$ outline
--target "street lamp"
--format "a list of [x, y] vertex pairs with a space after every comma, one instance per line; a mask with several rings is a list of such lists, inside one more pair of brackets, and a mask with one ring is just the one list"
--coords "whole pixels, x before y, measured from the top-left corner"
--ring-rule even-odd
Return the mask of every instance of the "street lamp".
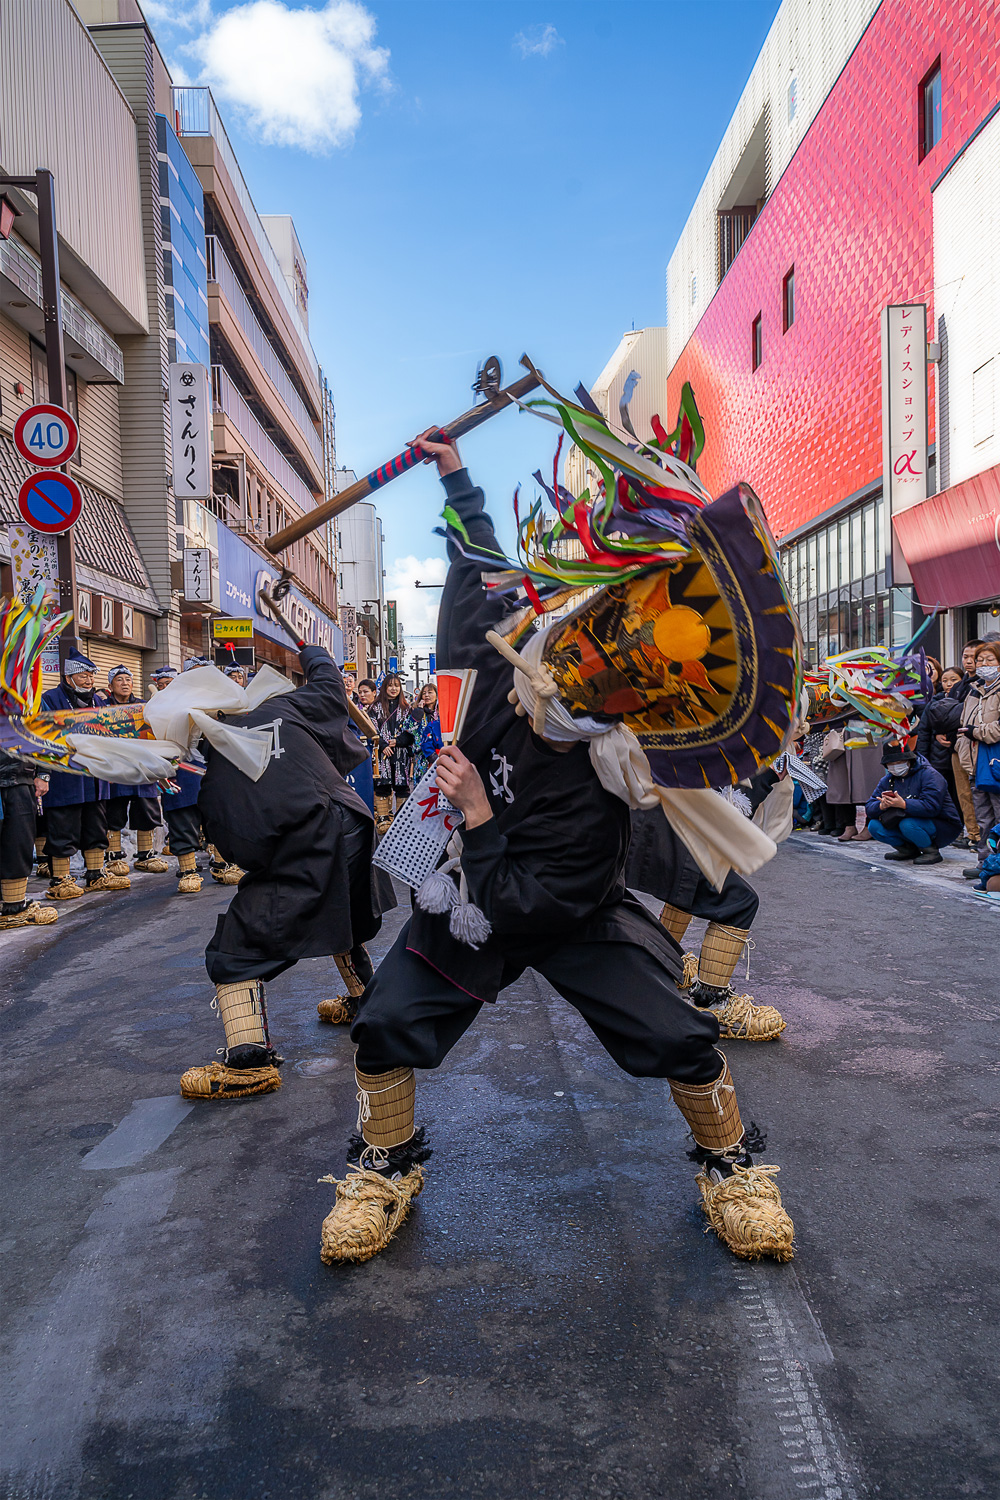
[[[59, 259], [53, 174], [47, 169], [38, 169], [33, 176], [0, 176], [0, 187], [14, 187], [27, 190], [36, 197], [38, 210], [39, 251], [41, 263], [44, 329], [49, 401], [65, 410], [67, 406], [66, 368], [61, 309]], [[60, 609], [69, 611], [72, 615], [59, 638], [60, 662], [78, 649], [75, 632], [76, 600], [74, 534], [71, 528], [57, 536], [57, 553], [59, 600]], [[6, 194], [0, 194], [0, 237], [7, 239], [19, 212]]]

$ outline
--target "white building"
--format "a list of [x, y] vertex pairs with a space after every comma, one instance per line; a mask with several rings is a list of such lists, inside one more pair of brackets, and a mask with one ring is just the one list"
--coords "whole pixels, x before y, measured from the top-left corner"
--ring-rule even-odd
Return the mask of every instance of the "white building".
[[783, 0], [667, 267], [668, 368], [672, 368], [708, 305], [765, 201], [788, 165], [801, 140], [880, 4], [880, 0]]
[[[632, 441], [622, 422], [620, 407], [628, 387], [627, 412], [636, 434], [642, 439], [652, 436], [651, 417], [658, 415], [669, 432], [673, 426], [673, 416], [666, 410], [668, 359], [668, 330], [661, 326], [625, 332], [617, 348], [591, 389], [591, 397], [616, 434], [625, 441]], [[587, 486], [594, 495], [599, 476], [590, 466], [585, 464], [579, 450], [573, 447], [566, 458], [565, 482], [568, 489], [576, 496]]]
[[[385, 664], [384, 640], [385, 600], [384, 537], [381, 520], [373, 503], [360, 502], [334, 519], [339, 575], [338, 580], [342, 617], [345, 606], [354, 610], [357, 618], [357, 663], [360, 676], [376, 676]], [[337, 492], [344, 490], [357, 480], [352, 470], [337, 470]]]

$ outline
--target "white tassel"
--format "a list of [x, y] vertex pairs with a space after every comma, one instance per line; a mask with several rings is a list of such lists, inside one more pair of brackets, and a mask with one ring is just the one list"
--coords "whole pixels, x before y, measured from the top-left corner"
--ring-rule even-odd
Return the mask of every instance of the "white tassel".
[[459, 892], [454, 880], [440, 870], [434, 870], [425, 879], [415, 894], [415, 904], [430, 914], [443, 914], [452, 910], [459, 902]]
[[459, 942], [478, 950], [481, 945], [490, 935], [492, 930], [490, 922], [479, 908], [471, 904], [457, 904], [452, 911], [449, 926], [452, 936]]

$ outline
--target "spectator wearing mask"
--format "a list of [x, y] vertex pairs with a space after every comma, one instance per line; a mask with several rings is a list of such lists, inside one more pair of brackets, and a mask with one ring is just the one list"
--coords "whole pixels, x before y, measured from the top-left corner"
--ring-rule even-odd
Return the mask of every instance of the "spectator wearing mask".
[[[87, 892], [130, 888], [128, 876], [110, 874], [103, 868], [107, 849], [107, 800], [110, 795], [109, 784], [91, 777], [53, 770], [45, 802], [47, 851], [52, 873], [48, 896], [56, 900], [75, 899]], [[63, 683], [41, 695], [41, 710], [76, 710], [101, 706], [95, 690], [96, 665], [78, 651], [63, 662]], [[70, 877], [70, 859], [77, 850], [83, 853], [86, 873], [84, 887]]]
[[883, 858], [889, 861], [912, 861], [918, 865], [932, 865], [943, 861], [939, 849], [952, 842], [961, 830], [961, 822], [943, 776], [930, 765], [925, 757], [890, 740], [883, 750], [882, 761], [886, 771], [866, 804], [868, 827], [874, 839], [893, 845]]
[[[161, 873], [168, 871], [168, 863], [153, 852], [153, 829], [162, 826], [160, 801], [156, 786], [147, 784], [110, 784], [110, 797], [107, 803], [107, 820], [109, 855], [106, 867], [111, 875], [128, 876], [129, 867], [122, 850], [122, 833], [127, 825], [136, 833], [137, 853], [135, 868], [138, 872]], [[124, 706], [142, 702], [133, 693], [133, 678], [128, 668], [121, 664], [108, 671], [108, 693], [102, 696], [107, 706]]]
[[[980, 865], [986, 857], [986, 834], [1000, 818], [1000, 644], [991, 641], [980, 644], [975, 656], [976, 682], [964, 700], [957, 744], [958, 756], [972, 786], [972, 799], [980, 834], [978, 844]], [[979, 865], [962, 871], [968, 879], [979, 879]]]

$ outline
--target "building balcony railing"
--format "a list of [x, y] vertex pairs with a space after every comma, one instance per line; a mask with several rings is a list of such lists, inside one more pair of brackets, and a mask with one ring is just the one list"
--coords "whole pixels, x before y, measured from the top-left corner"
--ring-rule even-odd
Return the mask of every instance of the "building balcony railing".
[[201, 86], [182, 86], [173, 88], [173, 102], [177, 135], [210, 136], [215, 140], [257, 244], [285, 310], [310, 360], [314, 373], [318, 370], [318, 363], [309, 338], [308, 332], [296, 307], [276, 254], [260, 219], [209, 88]]
[[299, 506], [303, 512], [311, 510], [316, 503], [314, 495], [277, 447], [256, 418], [223, 366], [212, 365], [213, 399], [216, 407], [227, 416], [265, 470]]
[[[60, 299], [64, 332], [73, 341], [117, 384], [124, 384], [124, 361], [121, 349], [92, 316], [65, 287], [61, 287]], [[18, 240], [0, 240], [0, 274], [16, 286], [40, 309], [44, 304], [40, 262], [34, 254]], [[88, 378], [93, 382], [99, 378], [95, 370]]]
[[323, 443], [313, 424], [307, 409], [260, 323], [230, 261], [217, 237], [211, 235], [206, 237], [208, 280], [218, 285], [273, 386], [293, 416], [319, 469], [323, 470]]
[[759, 211], [759, 205], [738, 206], [728, 210], [719, 210], [717, 214], [718, 232], [718, 253], [717, 276], [720, 284], [753, 226]]

